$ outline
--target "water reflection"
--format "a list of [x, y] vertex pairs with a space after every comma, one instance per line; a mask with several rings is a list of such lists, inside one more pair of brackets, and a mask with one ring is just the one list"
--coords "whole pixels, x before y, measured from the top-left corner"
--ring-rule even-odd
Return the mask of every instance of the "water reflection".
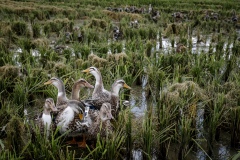
[[204, 138], [203, 132], [204, 134], [204, 128], [203, 124], [204, 120], [204, 109], [200, 106], [198, 104], [197, 113], [196, 121], [197, 133], [197, 139]]
[[40, 57], [40, 52], [38, 50], [34, 49], [35, 50], [31, 50], [31, 55], [35, 57]]
[[219, 144], [218, 155], [218, 159], [221, 160], [228, 160], [230, 157], [229, 148], [226, 146], [222, 144]]
[[162, 38], [162, 51], [167, 54], [167, 53], [171, 53], [173, 51], [171, 43], [169, 39], [167, 38]]
[[23, 64], [20, 63], [20, 54], [22, 54], [22, 52], [23, 52], [21, 48], [20, 47], [15, 50], [13, 50], [13, 53], [12, 60], [15, 64], [15, 65], [19, 67]]
[[[196, 138], [199, 139], [204, 139], [204, 124], [203, 126], [204, 118], [204, 110], [201, 105], [200, 103], [198, 106], [197, 104], [197, 111], [196, 124], [197, 134]], [[203, 152], [201, 148], [198, 148], [196, 155], [197, 159], [200, 160], [205, 160], [207, 157], [205, 153]], [[198, 143], [201, 145], [201, 144], [199, 141]]]
[[[142, 84], [141, 88], [137, 88], [133, 89], [137, 92], [133, 92], [135, 93], [131, 95], [130, 100], [130, 105], [134, 107], [131, 110], [131, 111], [136, 117], [140, 117], [144, 115], [145, 110], [146, 112], [147, 106], [146, 91], [146, 87], [148, 80], [148, 76], [146, 75], [145, 74], [142, 78]], [[139, 103], [137, 102], [140, 101]], [[140, 97], [142, 98], [139, 98]]]
[[141, 149], [136, 149], [138, 150], [134, 150], [132, 151], [133, 159], [134, 160], [142, 160], [143, 158], [142, 152]]
[[[195, 54], [199, 54], [203, 52], [206, 53], [208, 53], [211, 49], [211, 52], [216, 52], [216, 47], [217, 43], [212, 42], [214, 35], [212, 34], [205, 35], [201, 34], [200, 37], [204, 37], [202, 39], [197, 37], [196, 33], [192, 35], [187, 36], [189, 37], [188, 38], [187, 44], [189, 48], [190, 46], [191, 48], [191, 53]], [[167, 38], [160, 38], [159, 33], [156, 38], [157, 42], [155, 48], [153, 48], [153, 52], [155, 50], [157, 51], [162, 50], [162, 51], [164, 54], [175, 53], [175, 46], [177, 46], [177, 42], [178, 42], [180, 38], [179, 37], [175, 37], [173, 41], [173, 43], [171, 39]], [[231, 52], [231, 48], [233, 48], [233, 43], [228, 44], [230, 43], [227, 41], [222, 45], [224, 45], [223, 48], [224, 53], [226, 54], [227, 51]], [[162, 43], [162, 47], [160, 50], [160, 40]], [[236, 31], [239, 36], [240, 38], [240, 31]], [[190, 41], [192, 42], [191, 46], [190, 45]], [[172, 42], [173, 44], [174, 47], [172, 47]]]

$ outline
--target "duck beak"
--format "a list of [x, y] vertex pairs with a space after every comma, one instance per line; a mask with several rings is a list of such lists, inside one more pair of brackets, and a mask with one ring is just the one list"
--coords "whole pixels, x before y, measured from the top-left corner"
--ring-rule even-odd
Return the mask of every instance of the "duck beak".
[[85, 87], [93, 89], [95, 87], [87, 82], [85, 82], [84, 86], [85, 84]]
[[50, 81], [45, 82], [44, 85], [52, 84], [52, 80], [48, 80]]
[[130, 85], [129, 87], [125, 82], [123, 86], [123, 87], [129, 89], [131, 89]]
[[90, 68], [84, 70], [81, 72], [88, 73], [90, 72]]
[[79, 115], [79, 119], [82, 120], [83, 120], [84, 116], [84, 115], [80, 113]]
[[51, 106], [52, 111], [55, 112], [59, 110], [54, 106]]
[[109, 120], [115, 120], [111, 113], [108, 115]]

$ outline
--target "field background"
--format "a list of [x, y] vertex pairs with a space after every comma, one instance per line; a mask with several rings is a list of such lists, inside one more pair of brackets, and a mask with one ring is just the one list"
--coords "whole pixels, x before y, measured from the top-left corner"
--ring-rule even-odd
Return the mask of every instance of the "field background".
[[[17, 0], [0, 0], [0, 142], [0, 159], [139, 159], [236, 159], [240, 158], [239, 148], [240, 144], [240, 30], [240, 1], [232, 0], [132, 0], [125, 1], [114, 0]], [[94, 77], [80, 72], [91, 66], [96, 66], [101, 72], [105, 88], [109, 90], [115, 79], [122, 78], [133, 90], [122, 90], [120, 94], [121, 102], [128, 99], [130, 106], [125, 108], [122, 104], [120, 115], [114, 124], [114, 133], [106, 138], [97, 137], [96, 141], [88, 142], [89, 147], [85, 149], [67, 145], [65, 135], [59, 136], [58, 131], [53, 131], [50, 140], [43, 138], [38, 129], [33, 123], [35, 116], [42, 111], [44, 102], [47, 97], [52, 97], [56, 100], [57, 90], [53, 87], [46, 86], [42, 84], [54, 76], [60, 77], [64, 82], [67, 94], [70, 95], [74, 81], [80, 78], [84, 78], [92, 84], [96, 83]], [[85, 99], [91, 96], [91, 90], [83, 89], [81, 93], [81, 99]]]

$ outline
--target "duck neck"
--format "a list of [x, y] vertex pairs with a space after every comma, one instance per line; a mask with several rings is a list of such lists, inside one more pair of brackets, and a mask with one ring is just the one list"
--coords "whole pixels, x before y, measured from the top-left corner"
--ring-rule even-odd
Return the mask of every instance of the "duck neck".
[[63, 103], [63, 102], [67, 102], [68, 100], [68, 98], [66, 96], [65, 87], [63, 83], [59, 84], [61, 85], [56, 86], [58, 90], [57, 103], [57, 105], [59, 105]]
[[76, 84], [74, 84], [72, 90], [72, 96], [71, 94], [72, 100], [76, 100], [80, 101], [79, 95], [80, 89], [80, 85]]
[[96, 74], [98, 75], [94, 75], [96, 80], [94, 89], [93, 94], [100, 91], [103, 91], [104, 89], [102, 78], [101, 74]]
[[50, 115], [50, 111], [46, 108], [44, 107], [43, 113], [46, 115]]
[[122, 87], [114, 86], [112, 88], [112, 94], [115, 94], [113, 95], [118, 96], [119, 94], [119, 92], [121, 88]]

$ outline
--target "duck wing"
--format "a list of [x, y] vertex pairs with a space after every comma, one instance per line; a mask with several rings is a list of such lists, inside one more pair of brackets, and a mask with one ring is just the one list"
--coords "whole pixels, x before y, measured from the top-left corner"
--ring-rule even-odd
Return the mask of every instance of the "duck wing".
[[102, 104], [107, 102], [110, 103], [111, 99], [111, 92], [108, 91], [104, 89], [102, 92], [98, 92], [94, 94], [92, 98], [92, 102], [93, 106], [95, 106], [96, 109], [100, 109], [102, 105]]
[[86, 122], [84, 120], [85, 105], [83, 102], [75, 100], [70, 100], [69, 102], [68, 100], [67, 106], [61, 111], [59, 113], [55, 121], [56, 125], [59, 126], [60, 126], [60, 132], [63, 133], [69, 131], [68, 137], [69, 136], [75, 136], [81, 134], [87, 130], [88, 126]]

